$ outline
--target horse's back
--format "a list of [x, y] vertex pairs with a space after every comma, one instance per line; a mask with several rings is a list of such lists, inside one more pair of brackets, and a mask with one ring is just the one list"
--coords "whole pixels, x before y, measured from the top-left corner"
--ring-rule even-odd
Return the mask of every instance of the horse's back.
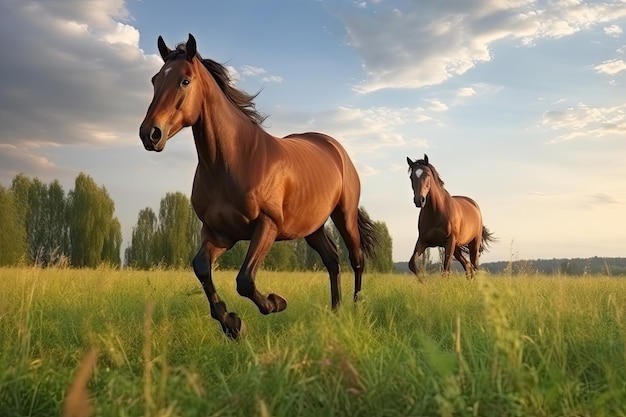
[[307, 161], [319, 161], [320, 166], [317, 166], [317, 170], [321, 169], [329, 164], [333, 164], [340, 168], [343, 180], [352, 182], [355, 181], [360, 185], [359, 179], [354, 165], [341, 143], [331, 136], [317, 132], [293, 133], [279, 140], [290, 158], [296, 154], [307, 159]]

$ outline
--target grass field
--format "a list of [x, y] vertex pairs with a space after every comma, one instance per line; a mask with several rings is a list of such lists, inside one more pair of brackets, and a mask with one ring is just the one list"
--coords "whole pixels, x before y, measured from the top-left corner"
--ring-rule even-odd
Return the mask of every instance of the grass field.
[[281, 294], [290, 302], [286, 311], [263, 317], [250, 301], [236, 295], [233, 272], [216, 272], [216, 286], [231, 311], [237, 311], [246, 323], [248, 333], [239, 343], [228, 340], [208, 313], [208, 304], [192, 272], [183, 271], [46, 270], [23, 268], [0, 270], [0, 416], [59, 416], [79, 363], [92, 348], [97, 349], [97, 362], [88, 384], [94, 416], [595, 416], [626, 416], [626, 280], [606, 277], [569, 278], [540, 276], [511, 277], [483, 275], [471, 283], [459, 275], [446, 279], [432, 275], [424, 285], [407, 275], [364, 275], [363, 302], [352, 304], [352, 275], [343, 274], [344, 305], [336, 315], [329, 311], [328, 279], [324, 273], [259, 273], [257, 283], [261, 291]]

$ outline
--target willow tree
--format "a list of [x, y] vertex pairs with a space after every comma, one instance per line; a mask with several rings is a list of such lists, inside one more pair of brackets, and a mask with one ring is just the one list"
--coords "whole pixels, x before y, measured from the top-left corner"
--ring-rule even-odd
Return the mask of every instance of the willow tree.
[[91, 177], [81, 172], [75, 180], [75, 188], [68, 194], [68, 219], [70, 243], [70, 261], [73, 266], [82, 267], [94, 267], [104, 262], [119, 265], [119, 252], [121, 245], [121, 228], [118, 220], [114, 216], [114, 204], [105, 187], [98, 187]]
[[16, 265], [22, 260], [26, 252], [26, 238], [25, 229], [22, 223], [22, 216], [18, 209], [13, 192], [0, 185], [0, 229], [3, 233], [0, 233], [0, 265], [4, 266], [9, 265]]
[[165, 265], [176, 268], [185, 267], [189, 266], [195, 254], [199, 250], [201, 224], [191, 206], [189, 198], [184, 194], [180, 192], [168, 193], [160, 202], [159, 217], [159, 229], [157, 242], [155, 249], [160, 256]]
[[130, 246], [125, 249], [125, 265], [134, 268], [147, 269], [159, 263], [161, 259], [159, 255], [156, 251], [156, 246], [158, 227], [158, 220], [156, 215], [151, 208], [147, 207], [139, 212], [137, 222], [133, 228]]

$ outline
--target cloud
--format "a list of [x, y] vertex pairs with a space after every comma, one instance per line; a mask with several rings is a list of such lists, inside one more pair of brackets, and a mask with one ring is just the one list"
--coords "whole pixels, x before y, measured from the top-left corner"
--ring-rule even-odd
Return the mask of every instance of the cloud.
[[593, 205], [607, 205], [620, 204], [619, 200], [613, 196], [605, 193], [597, 193], [590, 196], [590, 200]]
[[459, 88], [457, 91], [457, 97], [468, 97], [472, 96], [476, 94], [476, 91], [471, 87], [462, 87], [464, 88]]
[[602, 107], [594, 108], [581, 103], [576, 106], [561, 110], [554, 110], [548, 111], [543, 114], [542, 124], [551, 130], [565, 132], [551, 140], [551, 143], [583, 137], [594, 139], [611, 136], [622, 137], [626, 132], [626, 105], [611, 107]]
[[352, 156], [359, 155], [363, 157], [377, 155], [384, 149], [393, 148], [409, 144], [413, 147], [427, 147], [427, 140], [415, 136], [415, 132], [419, 131], [415, 126], [424, 123], [438, 123], [424, 108], [404, 108], [396, 109], [385, 107], [362, 108], [348, 107], [340, 107], [336, 109], [314, 113], [297, 113], [290, 110], [280, 108], [272, 112], [272, 120], [279, 120], [278, 126], [280, 130], [273, 130], [272, 133], [281, 136], [294, 132], [311, 131], [319, 131], [323, 125], [323, 132], [330, 134], [341, 141]]
[[241, 74], [245, 76], [251, 76], [255, 77], [266, 74], [266, 70], [262, 68], [248, 65], [243, 65], [241, 68]]
[[[109, 146], [113, 143], [120, 144], [130, 136], [135, 139], [138, 125], [149, 103], [151, 92], [149, 80], [162, 64], [159, 57], [145, 54], [138, 48], [139, 36], [137, 29], [125, 23], [129, 16], [122, 0], [97, 0], [86, 2], [56, 2], [29, 0], [3, 1], [0, 5], [0, 36], [13, 52], [3, 59], [3, 75], [0, 79], [0, 144], [14, 146], [15, 152], [26, 152], [36, 146], [69, 145]], [[6, 163], [6, 154], [2, 153], [0, 164]]]
[[599, 24], [611, 23], [626, 16], [626, 3], [616, 0], [600, 3], [585, 2], [581, 0], [559, 0], [548, 2], [533, 0], [468, 0], [460, 2], [402, 2], [391, 1], [370, 4], [365, 8], [351, 8], [338, 12], [346, 27], [348, 42], [360, 55], [367, 78], [353, 87], [356, 91], [364, 93], [393, 88], [416, 88], [439, 84], [455, 76], [463, 74], [478, 64], [492, 59], [491, 49], [495, 43], [510, 40], [529, 47], [541, 39], [566, 37]]
[[615, 59], [611, 60], [607, 60], [593, 68], [599, 73], [611, 75], [614, 75], [626, 70], [626, 62], [620, 59]]
[[604, 28], [604, 33], [610, 36], [617, 37], [623, 33], [623, 31], [621, 27], [616, 25], [611, 25]]
[[263, 77], [262, 80], [263, 82], [274, 83], [281, 83], [283, 80], [283, 78], [279, 76], [270, 76], [268, 77]]
[[436, 99], [426, 99], [426, 100], [429, 104], [429, 110], [433, 111], [434, 112], [443, 112], [448, 110], [448, 106], [444, 103], [438, 99], [434, 98]]

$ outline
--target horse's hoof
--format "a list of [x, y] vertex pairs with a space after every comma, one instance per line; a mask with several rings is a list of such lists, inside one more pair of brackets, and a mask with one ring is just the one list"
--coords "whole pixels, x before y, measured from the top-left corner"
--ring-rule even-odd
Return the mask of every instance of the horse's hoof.
[[287, 308], [287, 302], [284, 298], [279, 295], [272, 293], [267, 296], [268, 300], [272, 303], [274, 307], [272, 311], [270, 312], [274, 312], [274, 313], [282, 311]]
[[222, 326], [224, 333], [233, 340], [237, 340], [241, 336], [243, 336], [246, 332], [246, 328], [245, 324], [239, 317], [236, 313], [232, 312], [227, 314], [224, 322]]

